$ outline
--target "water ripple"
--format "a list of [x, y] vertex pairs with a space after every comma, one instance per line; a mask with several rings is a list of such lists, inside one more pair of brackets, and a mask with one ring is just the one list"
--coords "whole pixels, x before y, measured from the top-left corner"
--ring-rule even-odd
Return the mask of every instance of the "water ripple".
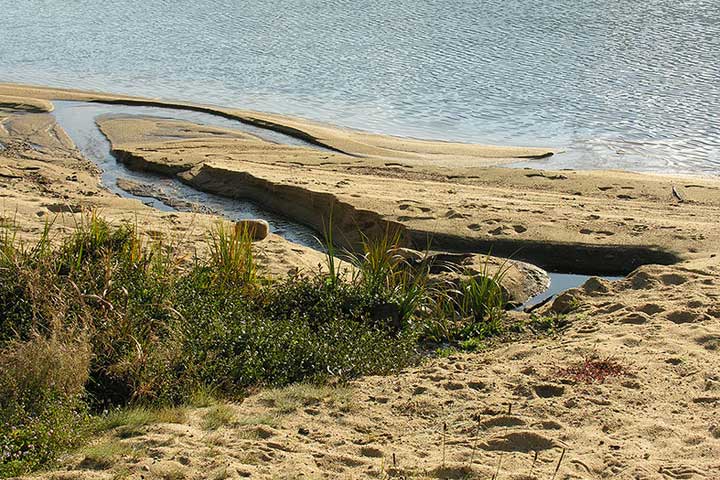
[[545, 165], [719, 174], [720, 131], [717, 120], [720, 109], [720, 3], [715, 0], [491, 0], [480, 2], [457, 0], [399, 0], [394, 2], [335, 0], [196, 1], [182, 0], [145, 2], [138, 0], [51, 2], [43, 0], [0, 0], [0, 79], [217, 103], [305, 116], [357, 128], [411, 136], [487, 143], [549, 145], [568, 150]]

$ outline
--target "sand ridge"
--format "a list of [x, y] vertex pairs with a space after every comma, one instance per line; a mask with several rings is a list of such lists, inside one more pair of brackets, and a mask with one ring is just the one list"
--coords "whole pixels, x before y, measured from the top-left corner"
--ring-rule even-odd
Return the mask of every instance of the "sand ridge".
[[187, 103], [176, 103], [144, 98], [96, 93], [76, 90], [60, 89], [12, 84], [0, 84], [0, 95], [12, 95], [47, 100], [78, 100], [144, 106], [151, 106], [186, 109], [221, 115], [257, 126], [285, 133], [338, 151], [370, 158], [431, 160], [436, 161], [469, 162], [473, 164], [495, 164], [501, 161], [508, 162], [522, 158], [542, 157], [550, 155], [555, 151], [548, 148], [516, 147], [507, 147], [423, 140], [395, 137], [340, 128], [312, 121], [273, 114]]
[[99, 126], [112, 143], [115, 154], [135, 168], [177, 175], [184, 181], [199, 189], [224, 195], [246, 197], [321, 231], [323, 221], [333, 209], [339, 237], [353, 244], [352, 229], [372, 227], [368, 224], [392, 224], [406, 229], [414, 247], [421, 248], [431, 239], [435, 248], [498, 253], [568, 271], [626, 273], [642, 263], [669, 263], [717, 250], [720, 233], [716, 226], [720, 211], [720, 180], [613, 172], [553, 172], [495, 167], [449, 167], [403, 161], [390, 162], [300, 147], [274, 144], [252, 137], [181, 121], [171, 122], [126, 116], [98, 119]]

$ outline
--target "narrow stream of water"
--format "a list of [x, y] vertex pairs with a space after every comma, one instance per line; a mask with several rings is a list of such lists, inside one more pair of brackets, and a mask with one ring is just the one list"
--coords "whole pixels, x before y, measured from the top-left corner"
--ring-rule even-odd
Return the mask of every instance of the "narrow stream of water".
[[[102, 169], [102, 182], [105, 187], [122, 197], [138, 199], [147, 205], [162, 211], [190, 210], [161, 200], [156, 196], [140, 196], [124, 190], [118, 186], [118, 180], [125, 179], [141, 184], [152, 186], [154, 190], [181, 203], [192, 204], [202, 207], [202, 211], [211, 212], [231, 220], [262, 218], [269, 222], [272, 232], [296, 243], [317, 249], [322, 248], [313, 230], [274, 213], [264, 210], [261, 206], [249, 201], [228, 198], [199, 191], [181, 182], [176, 178], [130, 169], [112, 155], [110, 143], [97, 126], [95, 120], [98, 116], [107, 114], [140, 115], [187, 121], [211, 126], [244, 131], [275, 143], [295, 145], [312, 146], [301, 140], [284, 134], [259, 128], [221, 117], [199, 112], [151, 107], [111, 105], [66, 101], [55, 101], [54, 116], [82, 153]], [[583, 284], [591, 276], [563, 273], [549, 272], [551, 283], [547, 290], [528, 300], [521, 308], [531, 307], [563, 291]], [[623, 277], [605, 277], [611, 281]]]
[[54, 116], [82, 153], [102, 169], [102, 182], [105, 187], [122, 197], [138, 199], [147, 205], [163, 211], [174, 211], [179, 209], [156, 198], [148, 196], [139, 196], [118, 187], [118, 179], [127, 179], [138, 183], [151, 185], [169, 197], [201, 206], [204, 211], [210, 211], [231, 220], [262, 218], [269, 222], [272, 232], [296, 243], [313, 248], [320, 248], [316, 233], [311, 229], [274, 213], [265, 210], [253, 202], [228, 198], [199, 191], [174, 178], [146, 172], [131, 170], [111, 154], [111, 144], [95, 124], [96, 116], [108, 114], [127, 114], [151, 116], [188, 121], [216, 127], [229, 128], [253, 134], [271, 142], [307, 146], [302, 140], [276, 132], [255, 127], [221, 117], [198, 112], [161, 108], [111, 105], [66, 101], [55, 101]]
[[[592, 275], [571, 274], [567, 273], [548, 272], [550, 279], [550, 284], [548, 289], [527, 300], [519, 309], [526, 309], [543, 302], [549, 298], [557, 295], [566, 290], [577, 287], [585, 283]], [[619, 280], [623, 278], [622, 276], [601, 276], [607, 280]]]

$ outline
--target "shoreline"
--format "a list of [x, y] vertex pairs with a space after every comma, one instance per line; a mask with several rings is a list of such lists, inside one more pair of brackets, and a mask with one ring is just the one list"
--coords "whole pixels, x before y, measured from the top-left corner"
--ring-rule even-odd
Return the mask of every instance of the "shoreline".
[[[394, 147], [399, 143], [408, 142], [406, 154], [417, 153], [429, 155], [440, 155], [444, 149], [454, 154], [468, 154], [477, 161], [484, 159], [483, 166], [503, 166], [519, 170], [533, 168], [526, 166], [513, 166], [514, 163], [525, 163], [567, 153], [564, 149], [549, 147], [530, 147], [506, 145], [482, 144], [441, 139], [432, 139], [413, 136], [400, 136], [336, 125], [326, 122], [283, 114], [242, 109], [227, 106], [131, 95], [115, 94], [98, 91], [0, 81], [0, 96], [34, 96], [43, 100], [58, 100], [77, 101], [110, 105], [147, 106], [205, 113], [277, 131], [331, 149], [337, 148], [333, 144], [355, 147], [366, 137], [371, 140], [371, 145], [358, 149], [370, 157], [382, 154], [393, 156], [391, 152], [383, 151], [383, 141], [390, 141], [390, 146]], [[707, 172], [670, 172], [620, 169], [564, 168], [540, 168], [545, 171], [615, 172], [683, 179], [720, 179], [720, 173], [714, 175]], [[358, 137], [357, 143], [342, 138], [345, 132]], [[413, 145], [420, 151], [413, 152]], [[330, 139], [324, 139], [323, 135], [329, 135]], [[340, 153], [349, 153], [339, 149]]]
[[[343, 143], [348, 153], [272, 143], [250, 133], [183, 120], [126, 114], [94, 118], [117, 160], [143, 172], [160, 172], [165, 178], [232, 198], [248, 198], [317, 229], [332, 211], [336, 238], [350, 247], [358, 242], [357, 231], [382, 233], [386, 225], [398, 226], [416, 248], [430, 235], [461, 251], [528, 245], [538, 251], [534, 259], [578, 264], [596, 273], [609, 266], [631, 274], [616, 282], [594, 277], [530, 311], [504, 312], [509, 332], [531, 331], [501, 342], [473, 337], [392, 375], [363, 376], [341, 385], [294, 385], [281, 389], [252, 386], [239, 401], [217, 400], [146, 413], [140, 423], [127, 411], [123, 420], [94, 435], [89, 444], [71, 452], [31, 478], [139, 479], [144, 478], [276, 478], [285, 474], [313, 478], [385, 478], [396, 476], [425, 479], [500, 477], [533, 480], [557, 478], [677, 478], [710, 479], [720, 466], [720, 430], [716, 413], [720, 398], [720, 334], [720, 230], [720, 179], [671, 177], [615, 171], [545, 171], [484, 164], [478, 148], [456, 145], [454, 154], [439, 154], [437, 145], [346, 132], [290, 120], [292, 128], [306, 128], [317, 138]], [[38, 240], [49, 221], [61, 239], [75, 232], [84, 209], [98, 211], [114, 225], [128, 220], [144, 238], [168, 239], [189, 257], [207, 255], [207, 232], [219, 219], [213, 214], [162, 211], [112, 193], [101, 182], [100, 167], [82, 155], [43, 99], [2, 103], [7, 86], [0, 87], [0, 177], [0, 225], [13, 225], [20, 240]], [[276, 279], [318, 270], [323, 254], [273, 234], [252, 244], [260, 268]], [[620, 373], [598, 381], [566, 373], [589, 366], [602, 368], [610, 362]], [[32, 99], [53, 94], [43, 89], [15, 89]], [[482, 271], [476, 254], [468, 270]], [[217, 326], [235, 325], [223, 316]], [[518, 284], [531, 277], [521, 272]], [[105, 303], [91, 303], [106, 312]], [[398, 143], [406, 150], [388, 149]]]
[[[422, 141], [355, 132], [292, 118], [232, 109], [71, 90], [0, 84], [0, 95], [29, 96], [29, 103], [59, 99], [93, 103], [147, 106], [203, 112], [277, 131], [335, 149], [331, 151], [272, 143], [253, 136], [232, 138], [232, 130], [207, 134], [201, 124], [179, 120], [168, 126], [149, 118], [133, 117], [95, 120], [111, 144], [112, 153], [120, 160], [130, 160], [132, 168], [151, 171], [173, 177], [199, 190], [230, 197], [245, 196], [256, 203], [320, 232], [323, 220], [334, 209], [341, 213], [335, 234], [350, 248], [357, 240], [357, 225], [371, 225], [374, 230], [388, 224], [405, 231], [411, 247], [420, 248], [431, 238], [438, 249], [484, 253], [489, 249], [560, 272], [624, 274], [645, 263], [675, 263], [713, 250], [712, 219], [720, 206], [720, 179], [610, 171], [565, 170], [557, 172], [543, 170], [506, 168], [501, 164], [518, 160], [496, 157], [500, 154], [521, 155], [548, 151]], [[159, 138], [149, 133], [154, 129], [166, 136]]]
[[273, 129], [291, 135], [346, 153], [393, 158], [412, 158], [413, 154], [424, 155], [445, 155], [450, 154], [477, 159], [523, 159], [547, 156], [554, 151], [549, 148], [498, 146], [396, 137], [366, 132], [288, 116], [186, 102], [170, 102], [157, 99], [40, 86], [0, 83], [0, 95], [34, 97], [43, 99], [72, 100], [113, 104], [159, 107], [191, 110], [223, 116], [263, 128]]

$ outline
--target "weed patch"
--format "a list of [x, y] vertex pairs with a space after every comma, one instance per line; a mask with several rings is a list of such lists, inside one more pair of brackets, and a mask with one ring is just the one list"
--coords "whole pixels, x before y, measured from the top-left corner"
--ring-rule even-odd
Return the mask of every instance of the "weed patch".
[[221, 222], [208, 234], [209, 256], [190, 260], [178, 246], [160, 237], [148, 239], [131, 224], [111, 225], [93, 212], [82, 217], [71, 236], [53, 240], [49, 223], [35, 244], [21, 244], [8, 224], [0, 227], [0, 408], [0, 476], [27, 473], [80, 441], [86, 432], [117, 428], [130, 437], [150, 423], [183, 422], [184, 410], [173, 407], [184, 403], [210, 407], [204, 422], [209, 431], [235, 420], [213, 399], [242, 397], [250, 387], [273, 387], [273, 400], [281, 414], [321, 401], [348, 409], [352, 407], [342, 388], [321, 386], [329, 377], [341, 383], [361, 375], [390, 373], [417, 362], [428, 343], [460, 345], [468, 350], [481, 348], [483, 338], [500, 333], [505, 302], [500, 282], [503, 274], [472, 276], [453, 286], [431, 284], [428, 262], [408, 262], [400, 253], [400, 236], [389, 231], [381, 238], [364, 238], [362, 252], [352, 257], [354, 276], [339, 271], [331, 236], [327, 248], [330, 273], [297, 274], [273, 281], [263, 278], [255, 263], [249, 231]]
[[561, 376], [572, 380], [579, 383], [604, 383], [608, 378], [626, 375], [628, 372], [627, 368], [610, 357], [604, 358], [596, 356], [587, 356], [584, 360], [573, 365], [567, 368], [561, 369], [559, 372]]

